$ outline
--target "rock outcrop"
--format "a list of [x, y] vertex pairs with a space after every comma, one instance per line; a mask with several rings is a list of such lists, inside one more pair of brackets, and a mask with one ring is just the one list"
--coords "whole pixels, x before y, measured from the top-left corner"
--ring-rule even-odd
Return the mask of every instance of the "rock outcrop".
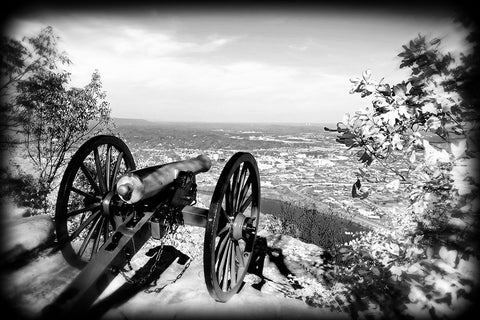
[[52, 243], [54, 239], [54, 224], [51, 217], [47, 215], [36, 215], [38, 216], [12, 218], [3, 222], [2, 234], [3, 235], [1, 251], [2, 259], [2, 265], [7, 265], [19, 262], [28, 258], [35, 256], [35, 254]]

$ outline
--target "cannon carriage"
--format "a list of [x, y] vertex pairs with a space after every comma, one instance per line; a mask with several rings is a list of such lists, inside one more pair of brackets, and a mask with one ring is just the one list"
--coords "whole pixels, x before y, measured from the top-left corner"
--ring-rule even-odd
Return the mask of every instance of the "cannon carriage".
[[[56, 206], [55, 219], [57, 239], [64, 257], [72, 265], [82, 270], [47, 310], [52, 314], [73, 314], [84, 313], [93, 303], [113, 279], [123, 270], [130, 260], [151, 237], [161, 240], [179, 224], [205, 227], [203, 261], [205, 284], [212, 298], [224, 303], [240, 290], [252, 258], [260, 215], [260, 181], [257, 163], [251, 153], [237, 152], [228, 160], [219, 177], [212, 196], [209, 209], [195, 207], [197, 188], [195, 176], [210, 169], [212, 161], [203, 154], [195, 158], [140, 169], [136, 168], [134, 159], [127, 145], [118, 137], [103, 135], [92, 138], [83, 144], [72, 157], [66, 169], [60, 185]], [[161, 250], [156, 258], [161, 259]]]

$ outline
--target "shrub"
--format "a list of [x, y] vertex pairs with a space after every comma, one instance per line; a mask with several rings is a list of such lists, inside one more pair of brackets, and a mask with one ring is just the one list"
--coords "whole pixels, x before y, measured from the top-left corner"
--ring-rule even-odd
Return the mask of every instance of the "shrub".
[[308, 243], [312, 243], [321, 247], [327, 250], [340, 246], [354, 238], [354, 232], [364, 230], [364, 228], [350, 221], [341, 218], [331, 205], [325, 205], [320, 208], [316, 206], [310, 207], [289, 202], [285, 202], [281, 204], [280, 209], [275, 215], [273, 223], [270, 226], [270, 231], [292, 236], [300, 239]]
[[473, 214], [479, 207], [476, 192], [480, 183], [478, 172], [478, 112], [461, 94], [460, 86], [464, 68], [456, 65], [450, 54], [442, 54], [439, 49], [441, 41], [437, 38], [429, 41], [421, 35], [403, 46], [403, 51], [399, 55], [402, 59], [401, 68], [407, 67], [413, 70], [410, 78], [406, 81], [393, 85], [374, 80], [370, 71], [365, 71], [360, 78], [351, 79], [353, 86], [351, 93], [358, 93], [363, 97], [371, 97], [371, 104], [351, 115], [347, 114], [338, 129], [341, 133], [337, 141], [355, 151], [354, 155], [362, 163], [363, 169], [359, 169], [358, 178], [352, 188], [352, 197], [361, 199], [368, 196], [368, 192], [360, 192], [356, 187], [366, 175], [369, 167], [375, 161], [397, 176], [388, 184], [395, 187], [398, 193], [407, 192], [411, 204], [406, 216], [411, 216], [417, 223], [418, 231], [433, 234], [445, 231], [455, 225], [460, 226], [454, 231], [466, 241], [471, 240], [477, 224], [457, 223], [459, 219], [465, 221], [472, 220]]
[[55, 35], [51, 26], [41, 30], [37, 36], [27, 37], [20, 41], [1, 36], [0, 43], [2, 50], [1, 78], [0, 94], [2, 98], [1, 105], [1, 126], [7, 129], [6, 133], [16, 133], [14, 141], [12, 136], [1, 141], [0, 148], [22, 147], [25, 155], [33, 164], [38, 175], [38, 182], [31, 182], [32, 176], [20, 176], [22, 182], [33, 188], [28, 191], [27, 197], [31, 194], [38, 194], [37, 200], [25, 199], [26, 204], [30, 203], [35, 206], [40, 205], [46, 198], [45, 192], [55, 189], [54, 182], [61, 172], [67, 154], [85, 139], [106, 129], [110, 118], [110, 111], [98, 72], [93, 73], [89, 84], [82, 88], [70, 87], [70, 74], [62, 68], [71, 63], [66, 54], [60, 51], [58, 47], [59, 37]]
[[23, 172], [17, 165], [17, 172], [15, 173], [8, 172], [3, 174], [5, 178], [3, 179], [1, 195], [11, 197], [16, 204], [21, 207], [27, 207], [31, 210], [26, 211], [28, 215], [43, 214], [47, 214], [53, 205], [48, 198], [50, 191], [50, 189], [47, 183], [41, 179], [30, 174]]

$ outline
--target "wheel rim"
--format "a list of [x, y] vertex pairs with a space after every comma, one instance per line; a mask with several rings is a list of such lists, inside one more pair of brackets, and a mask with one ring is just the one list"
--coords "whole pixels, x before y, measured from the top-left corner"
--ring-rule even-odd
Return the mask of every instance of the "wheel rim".
[[91, 260], [96, 253], [107, 240], [125, 216], [121, 209], [122, 204], [115, 193], [115, 183], [122, 174], [135, 169], [135, 163], [130, 151], [123, 141], [113, 136], [97, 136], [84, 143], [73, 156], [66, 169], [60, 185], [55, 212], [56, 229], [58, 241], [62, 246], [62, 253], [69, 263], [78, 267], [82, 267]]
[[227, 301], [242, 287], [243, 279], [248, 270], [256, 238], [260, 211], [260, 184], [257, 164], [253, 156], [248, 153], [236, 153], [227, 163], [221, 174], [212, 197], [205, 234], [204, 263], [204, 273], [208, 291], [215, 300], [223, 302]]

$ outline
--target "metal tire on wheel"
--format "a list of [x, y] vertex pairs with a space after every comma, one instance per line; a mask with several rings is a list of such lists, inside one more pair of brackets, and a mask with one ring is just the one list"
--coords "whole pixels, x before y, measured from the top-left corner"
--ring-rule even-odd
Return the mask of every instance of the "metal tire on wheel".
[[116, 228], [124, 219], [121, 214], [119, 208], [121, 204], [115, 192], [115, 186], [116, 182], [122, 174], [135, 169], [135, 163], [132, 155], [126, 144], [117, 137], [106, 135], [101, 135], [92, 138], [85, 142], [72, 157], [64, 173], [60, 186], [56, 203], [55, 222], [57, 238], [63, 255], [70, 264], [80, 268], [87, 264], [99, 249], [107, 240]]
[[238, 152], [231, 157], [224, 168], [216, 185], [211, 201], [205, 233], [204, 250], [204, 271], [206, 286], [211, 296], [217, 301], [226, 302], [241, 288], [251, 260], [256, 237], [260, 213], [260, 183], [258, 167], [254, 158], [250, 153]]

